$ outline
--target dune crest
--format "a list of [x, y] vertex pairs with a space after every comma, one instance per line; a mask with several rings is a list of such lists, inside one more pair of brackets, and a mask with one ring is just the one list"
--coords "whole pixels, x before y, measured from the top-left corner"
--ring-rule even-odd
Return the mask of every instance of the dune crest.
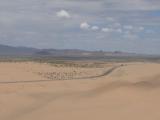
[[[24, 80], [31, 80], [30, 78], [37, 80], [46, 78], [40, 74], [36, 74], [39, 72], [44, 73], [48, 72], [48, 73], [56, 71], [68, 73], [76, 72], [84, 77], [89, 77], [85, 79], [65, 80], [55, 80], [43, 82], [36, 82], [34, 83], [30, 82], [26, 83], [24, 82], [20, 83], [8, 84], [0, 84], [0, 119], [3, 120], [54, 120], [64, 120], [62, 119], [71, 120], [80, 120], [84, 119], [93, 120], [104, 120], [108, 119], [113, 120], [117, 119], [122, 120], [158, 120], [160, 117], [159, 113], [160, 107], [159, 100], [160, 102], [160, 64], [156, 63], [115, 63], [107, 65], [102, 68], [76, 68], [60, 67], [50, 66], [49, 64], [29, 63], [0, 63], [1, 70], [0, 75], [0, 82], [3, 82], [4, 80], [9, 81], [11, 77], [13, 82], [18, 79], [23, 81]], [[18, 76], [13, 76], [16, 71], [20, 72]], [[89, 76], [98, 76], [93, 78]], [[85, 72], [80, 74], [81, 71], [85, 71]]]

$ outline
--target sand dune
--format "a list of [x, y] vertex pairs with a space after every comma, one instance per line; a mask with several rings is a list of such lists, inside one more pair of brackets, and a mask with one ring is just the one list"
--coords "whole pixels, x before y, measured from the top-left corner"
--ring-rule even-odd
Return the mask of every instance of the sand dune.
[[[97, 75], [101, 75], [98, 77], [85, 79], [65, 80], [54, 80], [43, 82], [29, 83], [0, 84], [0, 120], [83, 120], [107, 120], [105, 119], [114, 120], [160, 120], [160, 113], [159, 115], [160, 108], [160, 64], [152, 63], [126, 63], [122, 67], [119, 63], [114, 63], [103, 68], [64, 68], [57, 68], [53, 66], [48, 65], [44, 65], [36, 63], [0, 63], [0, 81], [13, 81], [18, 79], [23, 81], [30, 80], [34, 80], [47, 79], [47, 78], [36, 73], [39, 72], [50, 72], [57, 71], [62, 72], [71, 71], [69, 72], [75, 71], [78, 73], [82, 71], [86, 71], [80, 74], [83, 77], [89, 77]], [[17, 69], [20, 75], [13, 76], [14, 73], [18, 73], [16, 71]], [[103, 75], [104, 73], [110, 71], [109, 74]], [[120, 66], [116, 68], [117, 69], [112, 70], [115, 66]], [[9, 70], [9, 73], [4, 72]], [[79, 77], [79, 73], [76, 77]], [[18, 67], [13, 67], [16, 65]]]

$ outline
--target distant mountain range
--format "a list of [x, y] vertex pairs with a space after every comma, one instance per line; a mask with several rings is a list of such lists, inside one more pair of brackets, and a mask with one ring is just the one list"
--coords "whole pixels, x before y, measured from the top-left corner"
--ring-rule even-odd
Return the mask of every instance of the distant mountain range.
[[0, 56], [44, 56], [61, 57], [99, 57], [116, 56], [140, 56], [140, 54], [130, 53], [123, 52], [117, 51], [113, 52], [97, 51], [90, 51], [74, 49], [64, 49], [60, 50], [56, 49], [40, 49], [25, 47], [16, 47], [5, 45], [0, 45]]
[[0, 56], [29, 56], [34, 54], [35, 53], [39, 51], [39, 49], [32, 48], [26, 47], [16, 47], [5, 45], [0, 45]]

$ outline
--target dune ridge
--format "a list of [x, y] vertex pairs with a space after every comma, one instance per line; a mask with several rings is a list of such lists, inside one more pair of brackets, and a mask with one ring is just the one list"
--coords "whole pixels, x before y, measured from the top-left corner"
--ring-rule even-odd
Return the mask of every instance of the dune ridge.
[[[45, 120], [60, 120], [64, 119], [69, 120], [80, 120], [84, 119], [95, 120], [104, 120], [108, 119], [113, 120], [117, 119], [122, 120], [159, 120], [160, 118], [159, 112], [160, 108], [160, 103], [159, 105], [160, 97], [160, 64], [156, 63], [126, 63], [122, 67], [121, 64], [113, 63], [113, 66], [109, 66], [108, 68], [109, 69], [105, 68], [107, 74], [100, 77], [93, 78], [94, 80], [89, 79], [71, 80], [64, 80], [49, 82], [50, 81], [33, 83], [4, 84], [0, 84], [0, 120]], [[100, 73], [102, 74], [104, 72], [104, 68]], [[0, 76], [0, 81], [4, 80]]]

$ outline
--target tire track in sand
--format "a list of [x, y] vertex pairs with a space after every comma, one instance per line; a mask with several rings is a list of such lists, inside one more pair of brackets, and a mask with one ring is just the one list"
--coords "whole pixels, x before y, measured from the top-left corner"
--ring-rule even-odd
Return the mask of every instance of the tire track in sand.
[[117, 69], [123, 66], [124, 65], [117, 65], [119, 66], [115, 66], [111, 68], [102, 74], [101, 75], [93, 76], [85, 77], [75, 78], [69, 79], [55, 80], [35, 80], [21, 81], [1, 81], [0, 84], [9, 84], [24, 83], [33, 83], [48, 82], [60, 81], [69, 80], [77, 80], [92, 79], [97, 78], [105, 76], [107, 76]]

